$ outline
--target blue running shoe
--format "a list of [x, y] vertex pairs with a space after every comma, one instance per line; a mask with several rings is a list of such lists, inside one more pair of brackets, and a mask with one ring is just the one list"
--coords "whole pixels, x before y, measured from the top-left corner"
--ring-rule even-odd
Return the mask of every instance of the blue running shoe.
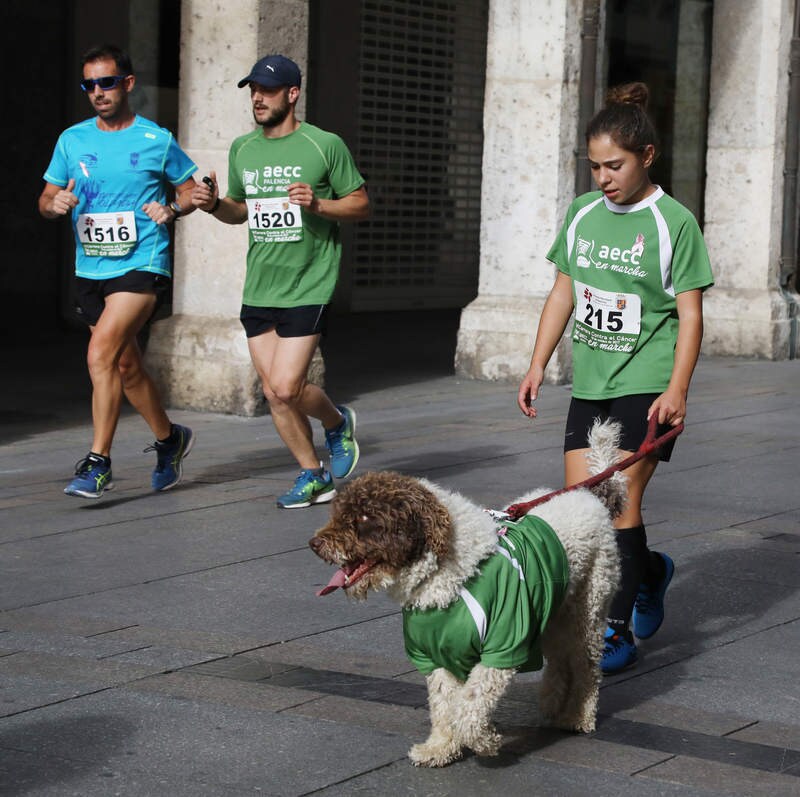
[[98, 499], [103, 495], [104, 491], [114, 489], [110, 460], [90, 452], [84, 459], [75, 464], [75, 477], [64, 490], [64, 494], [92, 499]]
[[607, 627], [604, 638], [605, 645], [600, 664], [601, 671], [605, 675], [612, 675], [620, 672], [634, 665], [638, 658], [638, 652], [635, 644], [624, 636], [615, 632], [613, 628]]
[[277, 499], [277, 505], [284, 509], [302, 508], [319, 503], [325, 503], [333, 499], [336, 494], [334, 483], [330, 473], [325, 471], [320, 475], [315, 474], [312, 470], [302, 469], [292, 488]]
[[152, 474], [151, 483], [154, 491], [166, 491], [177, 485], [182, 476], [182, 461], [190, 453], [195, 441], [195, 436], [191, 429], [177, 424], [173, 424], [173, 443], [164, 443], [156, 442], [144, 449], [144, 452], [156, 451], [157, 455], [157, 464]]
[[336, 478], [345, 478], [351, 474], [357, 464], [359, 456], [359, 448], [354, 436], [356, 428], [356, 414], [351, 408], [344, 406], [336, 406], [344, 418], [341, 423], [336, 429], [325, 432], [326, 442], [326, 447], [330, 453], [331, 459], [331, 473]]
[[634, 635], [640, 639], [647, 639], [653, 636], [659, 629], [664, 619], [664, 601], [665, 593], [673, 577], [675, 568], [673, 560], [666, 554], [654, 551], [665, 561], [665, 574], [661, 581], [653, 588], [641, 583], [636, 599], [632, 617]]

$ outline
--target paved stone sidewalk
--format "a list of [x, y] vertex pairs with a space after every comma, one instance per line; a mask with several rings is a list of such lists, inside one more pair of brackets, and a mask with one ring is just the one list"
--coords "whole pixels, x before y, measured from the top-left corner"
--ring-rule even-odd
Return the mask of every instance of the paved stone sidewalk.
[[[406, 760], [407, 747], [427, 734], [424, 682], [404, 657], [399, 610], [382, 595], [355, 604], [338, 592], [321, 599], [314, 594], [331, 573], [307, 548], [307, 540], [328, 514], [325, 507], [280, 512], [274, 502], [296, 474], [269, 420], [175, 411], [175, 420], [192, 426], [199, 437], [180, 487], [161, 495], [148, 491], [153, 455], [140, 453], [151, 441], [141, 419], [126, 412], [113, 449], [116, 489], [97, 502], [66, 498], [61, 491], [91, 437], [83, 391], [72, 390], [69, 405], [49, 406], [20, 383], [0, 400], [0, 589], [0, 793], [11, 795], [308, 795], [395, 794], [428, 795], [800, 795], [800, 427], [797, 416], [800, 364], [715, 359], [701, 361], [691, 396], [689, 422], [670, 463], [660, 467], [648, 492], [645, 508], [649, 539], [677, 562], [665, 624], [656, 637], [642, 644], [639, 666], [603, 683], [599, 729], [585, 738], [538, 727], [534, 674], [517, 677], [498, 714], [507, 742], [496, 760], [469, 759], [441, 771], [416, 770]], [[337, 399], [352, 403], [359, 415], [360, 470], [391, 468], [436, 480], [488, 506], [503, 507], [532, 486], [561, 484], [561, 444], [569, 389], [548, 386], [539, 402], [540, 418], [533, 425], [515, 409], [515, 387], [426, 374], [421, 380], [337, 388]]]

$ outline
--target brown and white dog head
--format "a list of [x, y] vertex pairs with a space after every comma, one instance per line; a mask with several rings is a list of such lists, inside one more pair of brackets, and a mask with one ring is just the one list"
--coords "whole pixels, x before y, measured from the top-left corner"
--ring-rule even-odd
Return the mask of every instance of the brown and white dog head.
[[340, 567], [328, 585], [317, 594], [324, 595], [342, 586], [352, 597], [365, 598], [369, 590], [388, 589], [400, 579], [407, 581], [413, 572], [412, 581], [421, 580], [448, 552], [452, 529], [452, 521], [446, 508], [420, 480], [394, 472], [367, 473], [349, 482], [333, 499], [329, 522], [308, 542], [313, 551], [324, 560]]

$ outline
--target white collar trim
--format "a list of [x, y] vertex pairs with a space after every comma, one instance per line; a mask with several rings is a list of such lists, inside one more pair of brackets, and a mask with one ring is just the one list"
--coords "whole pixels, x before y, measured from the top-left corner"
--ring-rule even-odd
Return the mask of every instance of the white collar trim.
[[624, 214], [638, 211], [650, 207], [662, 197], [664, 196], [664, 191], [660, 186], [656, 185], [656, 190], [651, 194], [639, 202], [632, 205], [621, 205], [613, 202], [604, 196], [602, 198], [607, 209], [612, 212]]

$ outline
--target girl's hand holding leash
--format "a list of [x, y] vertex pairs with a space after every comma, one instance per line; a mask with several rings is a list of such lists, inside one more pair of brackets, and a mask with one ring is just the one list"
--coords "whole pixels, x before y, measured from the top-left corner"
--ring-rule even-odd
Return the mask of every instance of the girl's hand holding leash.
[[669, 388], [652, 403], [647, 414], [648, 421], [655, 414], [659, 424], [669, 424], [674, 427], [684, 422], [686, 414], [686, 401], [685, 394], [676, 389]]

